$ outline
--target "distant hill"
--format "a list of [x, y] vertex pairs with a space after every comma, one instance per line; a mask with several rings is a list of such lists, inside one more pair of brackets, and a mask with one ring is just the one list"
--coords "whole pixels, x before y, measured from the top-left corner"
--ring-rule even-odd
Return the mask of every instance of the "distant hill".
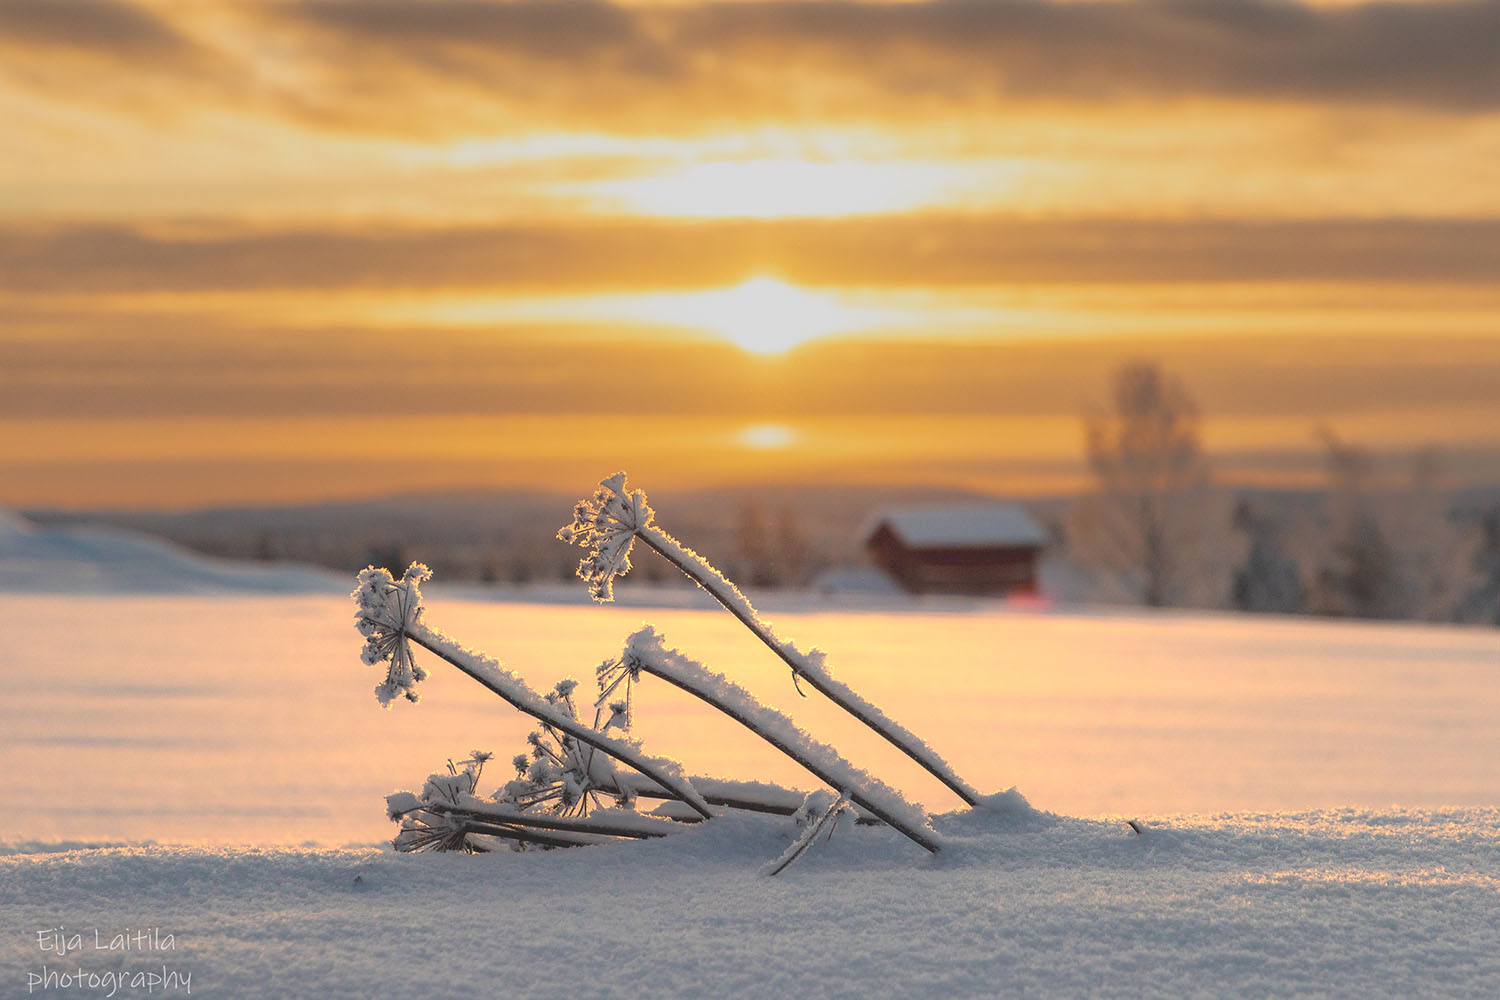
[[[443, 580], [515, 583], [572, 579], [579, 553], [554, 538], [569, 517], [578, 496], [513, 490], [414, 494], [289, 506], [225, 507], [179, 512], [136, 510], [78, 512], [42, 509], [26, 512], [33, 522], [61, 529], [96, 523], [152, 534], [207, 555], [239, 560], [297, 560], [349, 574], [371, 563], [396, 567], [416, 558], [429, 563]], [[776, 485], [678, 492], [650, 491], [663, 525], [746, 585], [802, 585], [823, 569], [859, 562], [861, 558], [859, 530], [871, 512], [892, 504], [975, 500], [978, 494], [946, 489], [836, 485]], [[675, 580], [668, 567], [643, 560], [642, 574], [664, 583]]]
[[[442, 584], [573, 585], [579, 552], [555, 538], [579, 495], [530, 491], [475, 491], [411, 494], [301, 505], [221, 507], [187, 512], [28, 510], [29, 523], [0, 510], [0, 567], [9, 577], [4, 590], [34, 585], [66, 590], [325, 589], [325, 577], [284, 563], [314, 564], [332, 571], [341, 591], [350, 575], [370, 563], [399, 571], [415, 559], [429, 564]], [[890, 507], [996, 499], [963, 490], [853, 484], [781, 485], [649, 492], [661, 524], [747, 589], [822, 589], [854, 578], [840, 573], [869, 566], [861, 532], [873, 513]], [[1056, 496], [1018, 500], [1050, 534], [1042, 566], [1043, 594], [1064, 603], [1132, 603], [1132, 594], [1116, 575], [1088, 563], [1068, 546], [1069, 509], [1074, 497]], [[1317, 582], [1329, 545], [1328, 496], [1323, 490], [1225, 487], [1231, 497], [1247, 500], [1281, 529], [1282, 545], [1296, 559], [1305, 583]], [[1439, 495], [1445, 526], [1428, 526], [1456, 537], [1458, 548], [1435, 548], [1431, 572], [1447, 573], [1450, 604], [1476, 586], [1471, 551], [1481, 517], [1500, 505], [1500, 487], [1469, 487]], [[1227, 607], [1229, 575], [1243, 557], [1244, 537], [1232, 525], [1227, 504], [1221, 530], [1203, 543], [1221, 579], [1210, 580], [1190, 605]], [[666, 586], [690, 586], [660, 559], [639, 559], [634, 580]], [[1370, 492], [1387, 507], [1403, 510], [1403, 495]], [[253, 566], [232, 567], [213, 559], [263, 563], [263, 574]], [[67, 552], [77, 557], [74, 568], [62, 570]], [[1398, 538], [1406, 546], [1415, 541], [1408, 530]], [[139, 537], [143, 533], [168, 541], [168, 546]]]
[[0, 591], [35, 593], [340, 593], [349, 589], [345, 579], [312, 567], [282, 563], [259, 565], [234, 563], [195, 554], [163, 540], [108, 526], [37, 526], [11, 512], [0, 510]]

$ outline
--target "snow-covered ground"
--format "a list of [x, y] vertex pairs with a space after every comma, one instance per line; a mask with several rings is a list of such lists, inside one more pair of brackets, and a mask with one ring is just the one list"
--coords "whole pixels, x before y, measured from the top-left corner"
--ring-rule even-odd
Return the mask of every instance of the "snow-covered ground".
[[[389, 854], [382, 797], [478, 746], [511, 757], [531, 726], [471, 681], [433, 660], [421, 703], [380, 711], [371, 692], [385, 671], [360, 664], [351, 603], [288, 571], [286, 593], [250, 593], [217, 583], [213, 593], [104, 593], [104, 585], [4, 593], [12, 629], [0, 651], [0, 763], [8, 805], [0, 824], [0, 995], [107, 996], [32, 975], [167, 970], [190, 975], [193, 995], [238, 997], [501, 996], [781, 996], [1203, 995], [1496, 996], [1500, 984], [1500, 631], [1226, 616], [1024, 611], [972, 603], [870, 604], [866, 610], [790, 597], [762, 607], [785, 636], [826, 649], [833, 672], [919, 733], [981, 790], [1021, 789], [971, 813], [915, 766], [816, 697], [798, 698], [784, 665], [698, 595], [662, 608], [573, 606], [428, 587], [428, 622], [496, 656], [539, 688], [569, 674], [583, 682], [646, 619], [674, 646], [724, 672], [931, 810], [949, 847], [930, 857], [887, 829], [845, 827], [777, 880], [755, 874], [793, 835], [784, 819], [733, 816], [667, 841], [545, 853], [472, 857]], [[700, 772], [810, 786], [807, 777], [730, 723], [648, 677], [636, 691], [637, 726], [647, 748]], [[156, 929], [143, 949], [95, 951], [94, 929], [107, 947], [117, 934]], [[32, 545], [31, 581], [47, 576]], [[1121, 819], [1145, 821], [1139, 837]]]
[[[3, 996], [24, 996], [27, 977], [48, 968], [87, 971], [170, 970], [191, 975], [194, 996], [247, 998], [496, 997], [793, 997], [1201, 996], [1492, 997], [1500, 993], [1500, 813], [1493, 809], [1413, 813], [1397, 811], [1175, 818], [1136, 838], [1114, 823], [1014, 813], [938, 817], [950, 852], [930, 859], [885, 829], [843, 830], [784, 876], [766, 880], [754, 871], [787, 842], [784, 827], [770, 820], [736, 817], [667, 841], [525, 855], [391, 855], [372, 850], [125, 849], [0, 859]], [[93, 929], [104, 938], [141, 927], [175, 935], [172, 950], [94, 952]], [[86, 934], [81, 951], [43, 953], [35, 935], [59, 925]], [[77, 990], [33, 995], [102, 996]]]

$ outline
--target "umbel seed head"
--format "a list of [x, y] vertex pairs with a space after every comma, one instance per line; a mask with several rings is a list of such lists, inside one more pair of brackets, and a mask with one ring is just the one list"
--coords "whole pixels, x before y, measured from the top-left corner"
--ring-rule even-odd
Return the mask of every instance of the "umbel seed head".
[[620, 472], [601, 481], [594, 494], [576, 503], [572, 523], [562, 528], [557, 535], [560, 540], [583, 547], [587, 552], [579, 562], [577, 573], [588, 585], [591, 596], [600, 603], [613, 600], [613, 579], [630, 571], [630, 553], [636, 534], [651, 525], [654, 514], [642, 490], [629, 491], [625, 485], [626, 473]]
[[385, 708], [399, 695], [413, 702], [418, 700], [414, 685], [427, 677], [426, 671], [414, 664], [407, 633], [420, 621], [423, 610], [420, 583], [431, 578], [431, 569], [420, 563], [412, 563], [398, 582], [386, 569], [369, 566], [358, 575], [358, 585], [351, 594], [357, 605], [355, 617], [357, 631], [366, 639], [360, 658], [367, 664], [389, 663], [386, 680], [375, 688], [377, 698]]

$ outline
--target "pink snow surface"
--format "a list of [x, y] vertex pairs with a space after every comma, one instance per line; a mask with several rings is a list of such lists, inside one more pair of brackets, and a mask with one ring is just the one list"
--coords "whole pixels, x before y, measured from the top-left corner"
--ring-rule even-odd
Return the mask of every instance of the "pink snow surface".
[[[661, 840], [548, 852], [483, 855], [397, 855], [377, 850], [125, 848], [0, 857], [0, 973], [4, 996], [26, 997], [27, 976], [45, 967], [96, 970], [172, 968], [192, 973], [192, 996], [237, 998], [502, 997], [787, 997], [873, 998], [1286, 996], [1479, 997], [1500, 995], [1500, 861], [1500, 809], [1364, 811], [1156, 818], [1139, 838], [1118, 823], [1062, 818], [1034, 811], [1012, 794], [985, 810], [936, 816], [947, 846], [939, 856], [915, 851], [891, 829], [841, 823], [832, 837], [775, 880], [755, 873], [796, 835], [784, 818], [737, 815]], [[175, 936], [172, 951], [93, 952], [93, 928], [104, 934], [151, 927]], [[59, 926], [85, 933], [91, 950], [60, 956], [40, 949], [37, 934]]]

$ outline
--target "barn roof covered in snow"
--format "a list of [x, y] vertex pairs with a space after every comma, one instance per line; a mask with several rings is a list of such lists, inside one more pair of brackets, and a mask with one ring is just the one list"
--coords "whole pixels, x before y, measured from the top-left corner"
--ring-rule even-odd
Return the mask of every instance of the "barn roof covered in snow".
[[902, 543], [911, 548], [1021, 547], [1045, 545], [1047, 533], [1025, 510], [1015, 504], [940, 505], [896, 508], [877, 513], [864, 536], [869, 539], [883, 526], [887, 526]]

